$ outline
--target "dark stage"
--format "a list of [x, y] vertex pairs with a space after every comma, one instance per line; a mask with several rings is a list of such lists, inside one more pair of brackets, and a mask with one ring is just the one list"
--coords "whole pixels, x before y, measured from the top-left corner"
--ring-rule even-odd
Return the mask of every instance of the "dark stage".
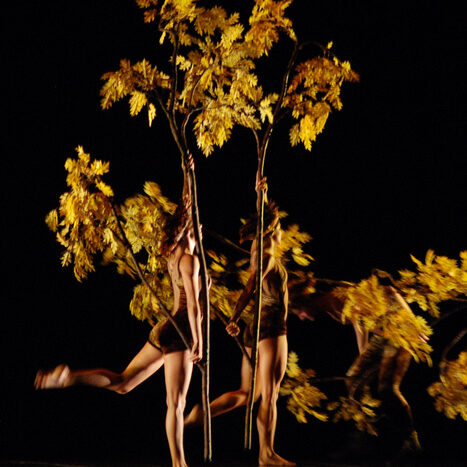
[[[155, 60], [156, 36], [132, 0], [59, 0], [42, 1], [10, 2], [3, 14], [3, 29], [6, 120], [2, 166], [2, 268], [4, 272], [1, 316], [2, 350], [0, 424], [0, 464], [15, 466], [142, 466], [171, 464], [164, 431], [165, 391], [162, 371], [126, 396], [85, 387], [37, 392], [32, 388], [36, 370], [67, 362], [72, 368], [105, 367], [119, 372], [145, 343], [150, 327], [131, 316], [128, 307], [135, 283], [104, 266], [82, 283], [76, 282], [71, 269], [60, 266], [61, 249], [44, 223], [45, 214], [57, 206], [59, 195], [66, 190], [64, 164], [79, 144], [95, 158], [112, 161], [108, 180], [120, 201], [142, 190], [145, 180], [155, 180], [170, 199], [178, 200], [182, 179], [178, 154], [161, 113], [149, 130], [145, 117], [129, 118], [127, 102], [103, 112], [99, 106], [100, 75], [118, 67], [120, 58]], [[332, 0], [312, 1], [295, 0], [288, 13], [300, 39], [334, 43], [334, 52], [360, 74], [360, 82], [343, 85], [343, 110], [333, 114], [310, 152], [289, 146], [287, 125], [278, 128], [271, 141], [265, 168], [271, 197], [289, 214], [284, 223], [297, 223], [313, 237], [306, 250], [316, 259], [310, 266], [318, 277], [359, 282], [376, 267], [393, 273], [412, 266], [410, 254], [422, 259], [428, 249], [455, 259], [467, 246], [465, 149], [467, 145], [465, 76], [467, 72], [464, 2], [408, 1], [378, 2]], [[466, 421], [450, 420], [436, 411], [425, 388], [439, 377], [436, 366], [444, 347], [466, 325], [465, 310], [444, 321], [432, 339], [434, 367], [412, 363], [401, 389], [411, 404], [424, 451], [420, 454], [399, 453], [400, 443], [394, 432], [387, 442], [361, 439], [350, 424], [312, 420], [299, 425], [280, 398], [276, 443], [278, 452], [304, 466], [346, 466], [375, 465], [428, 466], [465, 466]], [[240, 219], [254, 210], [255, 151], [253, 138], [244, 130], [235, 130], [229, 143], [206, 159], [199, 152], [194, 154], [199, 187], [200, 217], [204, 226], [237, 242]], [[322, 377], [343, 375], [358, 352], [351, 329], [323, 317], [313, 322], [302, 322], [295, 316], [289, 316], [289, 349], [297, 352], [302, 368], [312, 367]], [[243, 455], [243, 409], [213, 420], [213, 466], [255, 465], [257, 438], [253, 453]], [[212, 324], [212, 398], [238, 385], [241, 353], [217, 321]], [[202, 465], [201, 430], [186, 431], [186, 457], [191, 466]], [[272, 77], [291, 49], [285, 37], [264, 70]], [[188, 409], [199, 399], [200, 375], [195, 369], [188, 397]], [[344, 386], [337, 382], [322, 388], [331, 398], [343, 393]], [[217, 1], [231, 12], [252, 2]], [[224, 248], [215, 240], [206, 236], [206, 248]]]

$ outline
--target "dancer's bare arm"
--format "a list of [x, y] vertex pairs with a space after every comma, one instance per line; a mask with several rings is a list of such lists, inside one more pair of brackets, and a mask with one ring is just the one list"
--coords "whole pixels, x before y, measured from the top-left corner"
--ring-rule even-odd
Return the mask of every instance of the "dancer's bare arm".
[[253, 296], [255, 287], [255, 274], [250, 273], [250, 276], [247, 283], [240, 296], [235, 307], [233, 314], [229, 321], [228, 325], [226, 327], [226, 331], [232, 336], [238, 336], [240, 329], [237, 323], [240, 317], [242, 312]]
[[[226, 331], [232, 336], [238, 336], [240, 329], [237, 323], [244, 309], [248, 304], [254, 295], [256, 282], [256, 249], [254, 241], [251, 249], [250, 274], [249, 278], [237, 302], [232, 316], [229, 321], [229, 323], [226, 327]], [[262, 280], [264, 281], [267, 275], [273, 267], [274, 258], [268, 254], [264, 254], [263, 259], [263, 269]], [[288, 300], [288, 296], [284, 300]]]
[[199, 261], [197, 256], [185, 254], [181, 259], [179, 265], [180, 270], [186, 295], [188, 316], [193, 342], [193, 346], [191, 350], [191, 354], [192, 361], [196, 363], [202, 359], [202, 343], [201, 320], [201, 312], [199, 302]]
[[368, 342], [369, 336], [368, 330], [364, 329], [357, 325], [356, 321], [352, 319], [352, 325], [354, 329], [355, 334], [358, 348], [360, 354], [362, 353]]

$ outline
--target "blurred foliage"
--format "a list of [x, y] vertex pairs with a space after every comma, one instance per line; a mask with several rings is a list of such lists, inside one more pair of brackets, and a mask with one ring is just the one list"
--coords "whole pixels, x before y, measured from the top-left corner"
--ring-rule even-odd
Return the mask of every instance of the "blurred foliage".
[[440, 364], [440, 381], [434, 383], [429, 386], [428, 392], [435, 400], [435, 406], [436, 410], [442, 413], [447, 417], [453, 419], [458, 415], [467, 422], [467, 352], [465, 351], [460, 353], [457, 359], [452, 361], [443, 360]]

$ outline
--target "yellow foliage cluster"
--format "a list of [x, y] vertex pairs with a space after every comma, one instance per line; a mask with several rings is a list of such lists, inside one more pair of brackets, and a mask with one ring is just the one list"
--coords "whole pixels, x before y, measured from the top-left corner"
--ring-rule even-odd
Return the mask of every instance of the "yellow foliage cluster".
[[328, 402], [325, 408], [321, 406], [328, 398], [320, 389], [310, 383], [310, 378], [315, 378], [315, 372], [311, 369], [302, 370], [298, 364], [298, 357], [294, 352], [290, 352], [287, 365], [286, 376], [281, 385], [280, 394], [287, 397], [287, 408], [296, 418], [299, 423], [307, 423], [307, 415], [311, 415], [322, 421], [328, 421], [331, 413], [333, 422], [353, 420], [358, 430], [377, 436], [375, 425], [376, 417], [375, 409], [380, 406], [381, 402], [371, 396], [369, 388], [365, 386], [359, 400], [348, 397], [341, 397], [336, 401]]
[[[169, 309], [171, 305], [172, 290], [162, 246], [164, 234], [164, 228], [167, 217], [175, 212], [176, 205], [163, 196], [158, 185], [153, 182], [146, 182], [144, 188], [145, 194], [129, 198], [119, 207], [113, 201], [113, 190], [101, 179], [109, 170], [109, 163], [91, 159], [81, 146], [77, 148], [77, 159], [68, 158], [66, 162], [68, 192], [61, 195], [58, 208], [51, 211], [46, 218], [46, 223], [56, 234], [57, 241], [65, 248], [61, 261], [63, 266], [73, 265], [75, 277], [80, 281], [86, 278], [89, 272], [95, 271], [94, 260], [99, 253], [104, 264], [112, 263], [116, 264], [118, 272], [128, 274], [134, 278], [136, 273], [133, 257], [139, 253], [143, 261], [138, 264], [146, 279], [156, 292], [158, 299]], [[147, 319], [152, 322], [162, 316], [158, 301], [143, 283], [134, 288], [134, 294], [130, 307], [131, 312], [140, 319]]]
[[327, 406], [328, 411], [335, 411], [332, 422], [347, 421], [353, 420], [358, 430], [369, 433], [370, 434], [376, 436], [377, 432], [374, 424], [376, 420], [376, 416], [375, 409], [380, 406], [381, 402], [370, 395], [369, 389], [366, 386], [360, 399], [358, 400], [348, 397], [340, 397], [338, 401], [331, 402]]
[[460, 353], [457, 359], [452, 361], [443, 361], [440, 365], [440, 381], [434, 383], [428, 388], [428, 392], [435, 400], [435, 407], [437, 411], [444, 413], [446, 417], [454, 419], [458, 414], [467, 422], [467, 352]]
[[366, 330], [379, 332], [396, 347], [401, 347], [409, 351], [415, 359], [425, 361], [431, 364], [430, 354], [432, 349], [424, 339], [431, 335], [432, 331], [423, 317], [415, 316], [403, 298], [391, 287], [381, 285], [377, 276], [373, 275], [353, 286], [336, 288], [334, 292], [339, 298], [345, 300], [342, 312], [342, 319], [357, 323], [357, 325]]
[[353, 82], [359, 79], [358, 74], [351, 69], [349, 62], [341, 62], [335, 57], [331, 59], [325, 55], [308, 60], [298, 65], [292, 78], [282, 105], [291, 110], [293, 117], [299, 121], [290, 128], [289, 138], [292, 146], [302, 143], [307, 150], [311, 150], [312, 144], [323, 130], [329, 115], [333, 108], [340, 111], [343, 105], [340, 96], [342, 84], [346, 81]]
[[108, 72], [101, 77], [105, 82], [100, 91], [101, 99], [101, 106], [104, 110], [110, 108], [112, 104], [128, 96], [129, 96], [130, 116], [137, 116], [145, 106], [147, 108], [149, 125], [151, 126], [152, 122], [156, 115], [156, 107], [149, 97], [152, 92], [158, 87], [167, 89], [170, 85], [169, 76], [160, 71], [154, 67], [145, 59], [132, 65], [129, 60], [124, 59], [120, 61], [120, 69], [115, 72]]
[[77, 148], [78, 159], [67, 159], [65, 166], [68, 173], [66, 181], [70, 191], [61, 195], [58, 208], [51, 211], [46, 218], [46, 222], [50, 229], [56, 233], [57, 240], [65, 249], [61, 259], [62, 265], [67, 266], [73, 263], [75, 276], [80, 281], [87, 277], [88, 273], [94, 271], [93, 255], [104, 250], [109, 247], [117, 250], [121, 242], [115, 234], [115, 220], [112, 214], [112, 206], [109, 199], [113, 194], [111, 188], [102, 181], [102, 176], [109, 171], [109, 164], [98, 160], [91, 162], [90, 155], [84, 152], [81, 146]]
[[[278, 93], [265, 94], [255, 72], [257, 58], [267, 54], [283, 32], [293, 41], [297, 41], [291, 20], [284, 15], [292, 0], [255, 0], [247, 28], [242, 24], [238, 13], [228, 14], [222, 7], [216, 6], [209, 8], [199, 7], [197, 0], [166, 0], [162, 2], [137, 0], [138, 6], [143, 9], [145, 22], [156, 23], [161, 34], [160, 44], [168, 37], [172, 48], [172, 57], [168, 63], [168, 71], [163, 72], [145, 60], [132, 65], [127, 59], [121, 61], [119, 70], [103, 74], [104, 84], [101, 91], [103, 109], [128, 96], [131, 116], [137, 115], [146, 107], [150, 126], [156, 116], [157, 104], [169, 115], [177, 113], [184, 118], [194, 115], [194, 131], [198, 145], [205, 155], [211, 154], [215, 146], [221, 147], [230, 137], [234, 126], [239, 125], [258, 131], [266, 121], [270, 125], [274, 118], [273, 108], [279, 97]], [[341, 109], [340, 88], [344, 81], [355, 81], [358, 77], [347, 62], [327, 58], [330, 49], [324, 49], [323, 56], [299, 65], [290, 86], [282, 109], [293, 113], [294, 117], [300, 120], [291, 130], [292, 145], [302, 142], [308, 150], [312, 142], [322, 130], [331, 108]]]
[[145, 274], [146, 279], [157, 296], [157, 299], [144, 283], [140, 283], [134, 287], [133, 296], [129, 306], [132, 315], [142, 321], [146, 320], [153, 326], [156, 321], [160, 321], [166, 318], [165, 314], [161, 311], [160, 304], [161, 302], [167, 310], [172, 309], [173, 301], [173, 291], [170, 276], [166, 273], [162, 273]]
[[245, 41], [252, 50], [251, 53], [253, 57], [258, 58], [263, 55], [267, 55], [272, 46], [279, 40], [279, 32], [285, 32], [293, 41], [297, 41], [296, 35], [293, 29], [292, 21], [284, 16], [286, 8], [292, 3], [292, 0], [281, 0], [277, 1], [271, 0], [256, 0], [249, 20], [250, 28], [245, 37]]
[[174, 214], [176, 205], [163, 197], [157, 184], [153, 182], [146, 182], [145, 187], [145, 195], [137, 195], [126, 200], [120, 208], [121, 213], [124, 219], [125, 223], [123, 224], [126, 236], [132, 247], [132, 252], [137, 253], [144, 248], [148, 254], [147, 267], [148, 272], [156, 272], [162, 270], [159, 260], [161, 256], [164, 228], [167, 214]]
[[328, 421], [328, 416], [320, 410], [323, 401], [327, 400], [327, 396], [315, 386], [312, 386], [309, 382], [309, 378], [315, 377], [315, 372], [311, 369], [302, 370], [298, 364], [298, 357], [296, 353], [290, 352], [288, 358], [286, 376], [281, 384], [280, 395], [287, 397], [287, 408], [294, 415], [299, 423], [307, 423], [306, 415], [311, 415], [322, 421]]
[[416, 271], [405, 270], [399, 271], [400, 279], [396, 283], [397, 287], [401, 290], [408, 303], [417, 303], [423, 311], [427, 311], [435, 317], [439, 316], [439, 309], [438, 304], [441, 302], [455, 299], [460, 296], [467, 296], [467, 251], [460, 252], [460, 261], [443, 256], [436, 255], [433, 250], [428, 250], [425, 257], [425, 263], [412, 256], [411, 257], [416, 265]]
[[[172, 309], [172, 286], [167, 270], [167, 258], [163, 252], [164, 230], [165, 223], [168, 215], [174, 214], [177, 205], [162, 195], [160, 188], [155, 182], [146, 182], [144, 188], [145, 193], [127, 199], [120, 208], [123, 229], [134, 254], [144, 251], [144, 262], [139, 265], [153, 291], [155, 291], [159, 300], [163, 303], [166, 309]], [[142, 320], [146, 319], [153, 324], [154, 319], [159, 320], [164, 316], [156, 299], [146, 285], [142, 283], [135, 287], [130, 309], [133, 315]], [[123, 261], [117, 256], [104, 258], [117, 264], [119, 272], [131, 273], [128, 267], [128, 261]]]
[[275, 247], [275, 252], [278, 258], [281, 258], [285, 264], [290, 263], [291, 260], [298, 265], [304, 267], [308, 266], [313, 259], [313, 257], [307, 253], [303, 251], [303, 245], [311, 241], [312, 237], [306, 232], [301, 231], [299, 226], [296, 224], [290, 224], [282, 233], [281, 243]]
[[212, 282], [210, 292], [210, 302], [213, 308], [230, 318], [232, 316], [235, 305], [241, 293], [241, 289], [238, 287], [236, 266], [230, 264], [226, 256], [210, 250], [206, 252], [211, 260], [209, 266], [209, 272]]

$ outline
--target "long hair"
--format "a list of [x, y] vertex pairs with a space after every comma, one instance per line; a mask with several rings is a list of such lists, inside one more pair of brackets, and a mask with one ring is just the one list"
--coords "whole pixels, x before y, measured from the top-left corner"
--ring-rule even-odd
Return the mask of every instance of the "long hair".
[[185, 203], [180, 203], [177, 207], [173, 215], [172, 215], [166, 220], [164, 232], [163, 249], [164, 253], [168, 256], [185, 237], [187, 232], [193, 226], [192, 218], [188, 208]]
[[[274, 201], [270, 201], [264, 204], [264, 222], [263, 237], [267, 237], [273, 233], [278, 225], [280, 220], [279, 208]], [[255, 213], [249, 216], [244, 222], [239, 231], [240, 243], [255, 239], [256, 234], [258, 215], [259, 214]]]

